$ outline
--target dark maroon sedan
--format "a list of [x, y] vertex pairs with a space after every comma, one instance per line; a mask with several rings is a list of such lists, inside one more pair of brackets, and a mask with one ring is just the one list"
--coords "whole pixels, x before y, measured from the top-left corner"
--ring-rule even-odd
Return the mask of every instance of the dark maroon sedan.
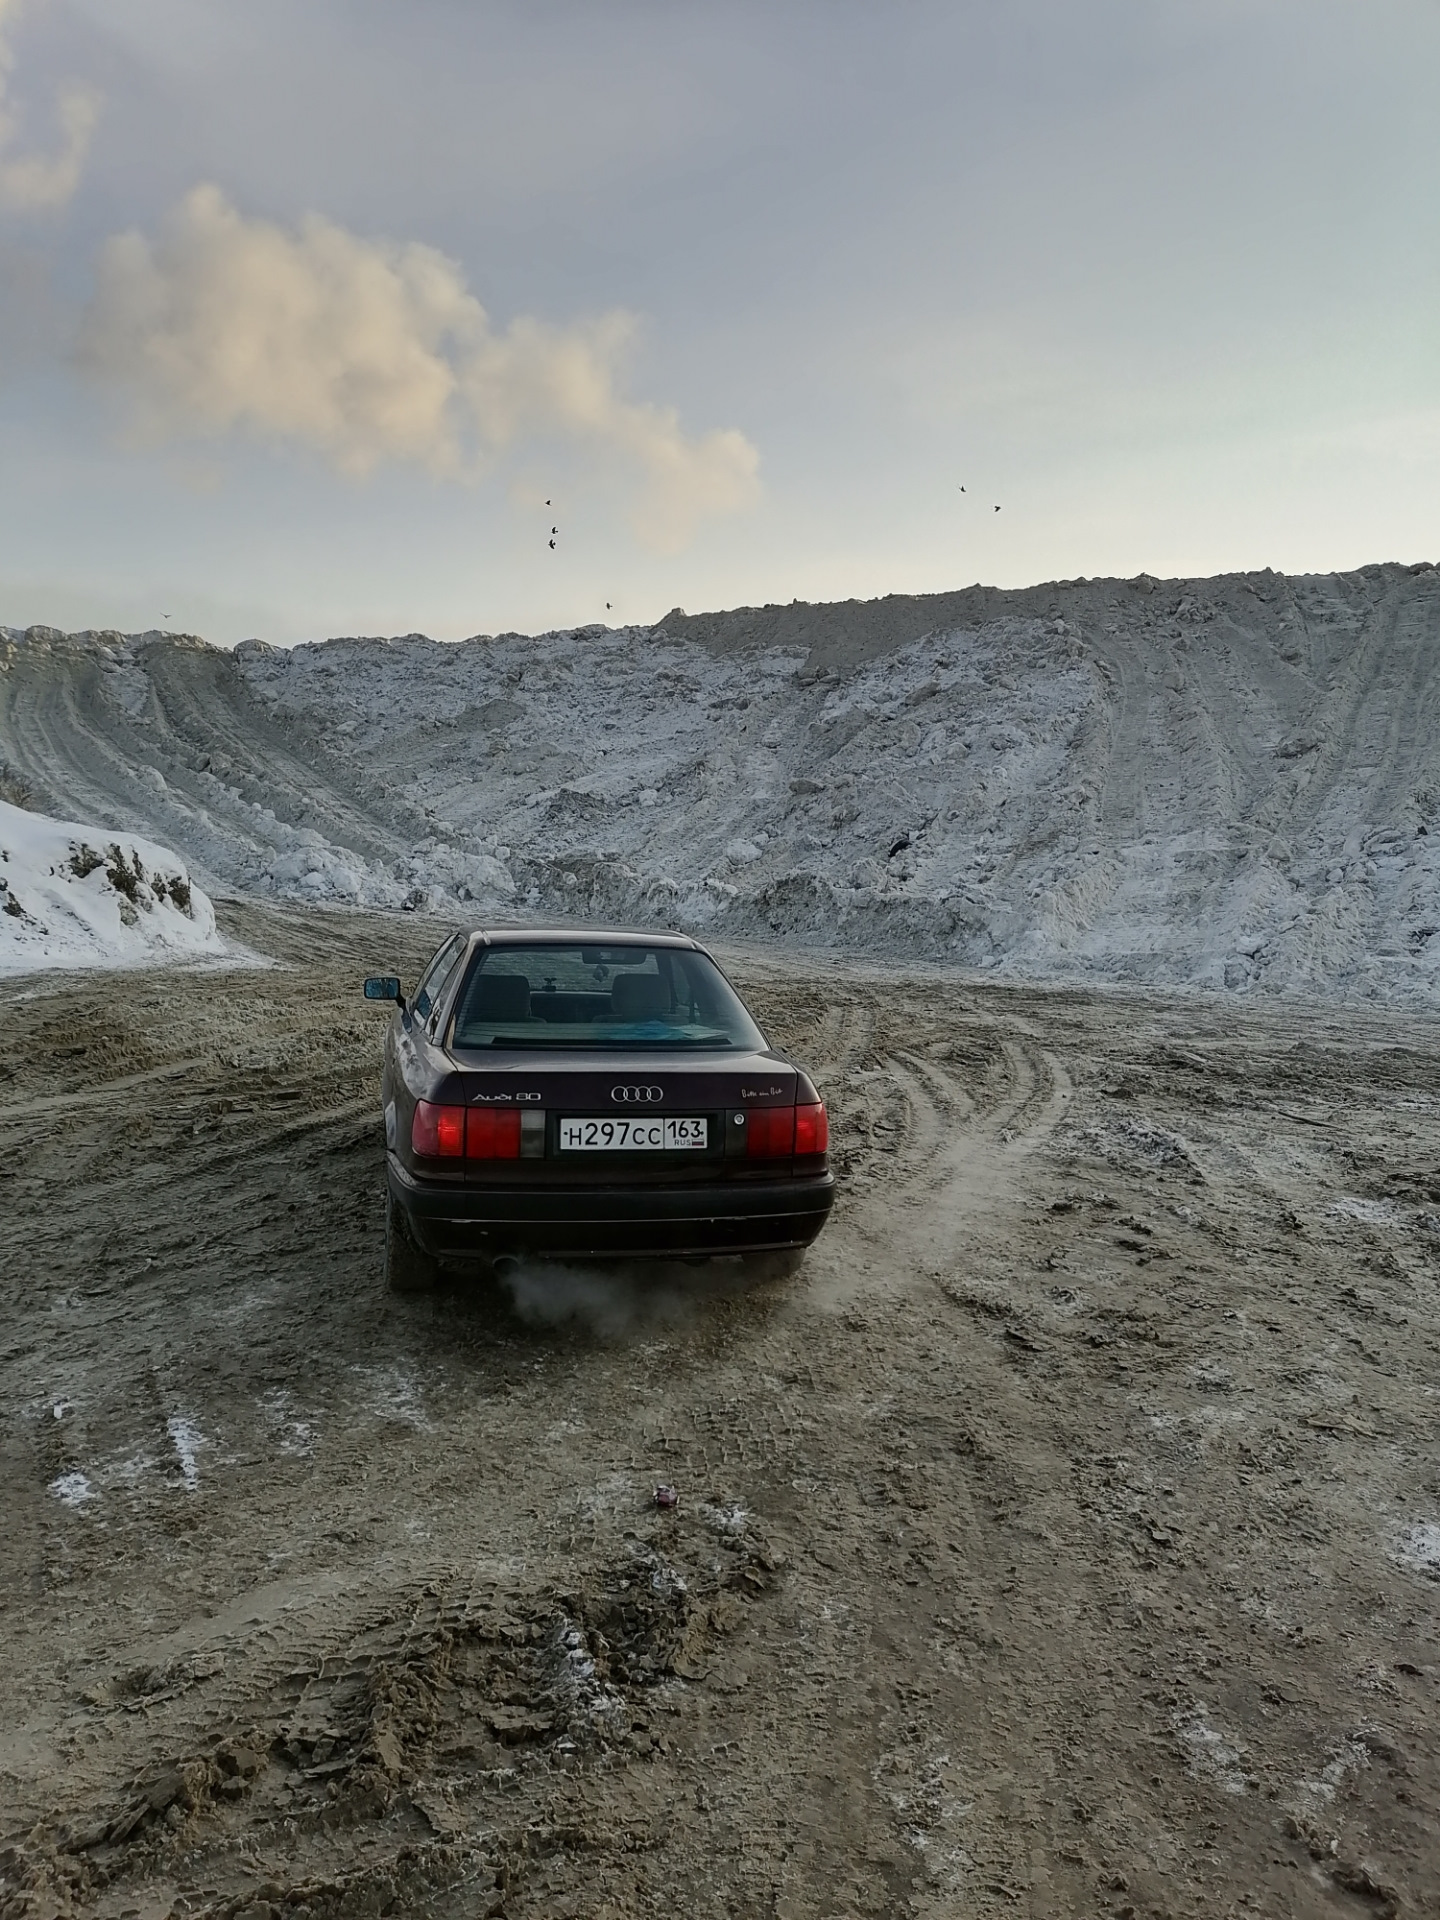
[[440, 1263], [504, 1261], [526, 1253], [556, 1257], [746, 1255], [780, 1267], [794, 1266], [824, 1225], [833, 1200], [825, 1106], [805, 1073], [770, 1047], [712, 956], [680, 934], [512, 930], [455, 934], [435, 955], [408, 1005], [394, 976], [366, 980], [366, 997], [398, 1002], [386, 1042], [382, 1089], [388, 1167], [387, 1277], [391, 1286], [408, 1292], [431, 1284]]

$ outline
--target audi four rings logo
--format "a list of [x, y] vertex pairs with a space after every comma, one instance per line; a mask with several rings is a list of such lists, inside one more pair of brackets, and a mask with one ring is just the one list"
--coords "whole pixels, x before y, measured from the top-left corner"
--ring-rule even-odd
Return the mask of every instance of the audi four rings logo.
[[613, 1101], [623, 1104], [648, 1104], [663, 1101], [664, 1089], [656, 1085], [617, 1085], [612, 1088], [611, 1097]]

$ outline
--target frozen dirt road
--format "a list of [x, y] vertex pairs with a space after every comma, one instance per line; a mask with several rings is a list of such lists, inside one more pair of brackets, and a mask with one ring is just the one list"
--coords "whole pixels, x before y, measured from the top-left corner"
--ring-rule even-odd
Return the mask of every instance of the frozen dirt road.
[[0, 1055], [0, 1538], [0, 1914], [343, 1916], [1365, 1915], [1439, 1913], [1440, 1024], [1306, 1006], [1002, 987], [750, 951], [732, 964], [773, 1036], [817, 1067], [834, 1115], [843, 1199], [797, 1282], [740, 1294], [721, 1276], [526, 1275], [521, 1306], [471, 1286], [412, 1304], [381, 1288], [380, 1018], [356, 991], [368, 967], [414, 968], [434, 930], [406, 920], [221, 907], [222, 926], [277, 966], [6, 983]]

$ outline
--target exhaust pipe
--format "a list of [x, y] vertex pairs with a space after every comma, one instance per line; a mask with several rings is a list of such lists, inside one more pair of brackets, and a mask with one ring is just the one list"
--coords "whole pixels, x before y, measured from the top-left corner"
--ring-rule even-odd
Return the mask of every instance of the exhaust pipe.
[[513, 1278], [518, 1271], [520, 1263], [518, 1257], [512, 1254], [500, 1254], [492, 1260], [492, 1271], [497, 1280], [504, 1282]]

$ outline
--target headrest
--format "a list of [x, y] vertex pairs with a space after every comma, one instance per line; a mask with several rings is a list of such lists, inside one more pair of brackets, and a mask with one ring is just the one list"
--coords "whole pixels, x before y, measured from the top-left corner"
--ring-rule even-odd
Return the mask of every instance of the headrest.
[[629, 1022], [640, 1022], [663, 1019], [669, 1011], [669, 984], [657, 975], [638, 973], [618, 973], [612, 982], [611, 993], [612, 1014], [616, 1019]]
[[466, 1016], [467, 1021], [500, 1022], [531, 1017], [530, 983], [525, 975], [492, 973], [487, 970], [481, 973], [473, 990]]

